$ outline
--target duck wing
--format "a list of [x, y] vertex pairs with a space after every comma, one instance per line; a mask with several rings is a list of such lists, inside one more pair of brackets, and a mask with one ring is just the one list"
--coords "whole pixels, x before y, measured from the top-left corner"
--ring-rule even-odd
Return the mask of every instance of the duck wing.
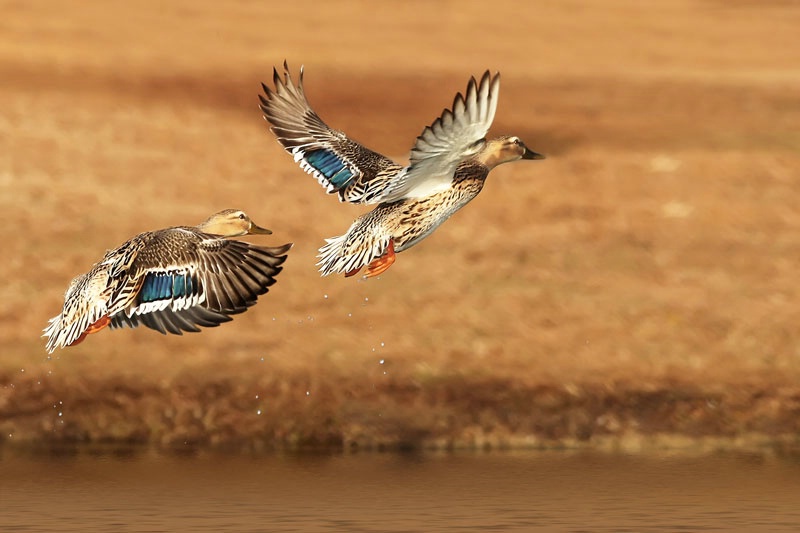
[[380, 202], [385, 188], [404, 168], [386, 157], [365, 147], [349, 138], [342, 132], [330, 128], [309, 105], [303, 90], [303, 68], [301, 67], [298, 85], [294, 85], [287, 64], [284, 62], [284, 76], [280, 76], [277, 69], [273, 70], [274, 89], [262, 83], [265, 95], [259, 95], [261, 109], [265, 118], [271, 125], [271, 131], [277, 136], [278, 140], [304, 170], [313, 175], [329, 194], [337, 193], [341, 202], [370, 204]]
[[202, 233], [192, 228], [173, 228], [155, 233], [146, 246], [141, 249], [129, 269], [125, 285], [117, 290], [109, 307], [112, 327], [135, 327], [142, 325], [164, 333], [180, 334], [184, 331], [197, 332], [200, 326], [212, 327], [231, 320], [230, 315], [241, 313], [256, 303], [258, 296], [266, 293], [280, 271], [291, 244], [275, 247], [265, 247]]
[[424, 197], [451, 187], [454, 172], [461, 162], [482, 150], [486, 135], [495, 117], [499, 94], [500, 76], [497, 72], [493, 77], [487, 69], [479, 83], [473, 76], [470, 80], [464, 97], [460, 92], [456, 95], [451, 109], [446, 109], [431, 125], [426, 127], [418, 137], [410, 155], [410, 163], [406, 172], [399, 174], [385, 189], [381, 201], [388, 202], [410, 197]]
[[170, 333], [181, 335], [183, 331], [194, 332], [200, 332], [199, 326], [206, 327], [215, 327], [222, 323], [233, 320], [230, 316], [224, 313], [210, 310], [199, 306], [176, 311], [171, 309], [166, 309], [146, 314], [128, 316], [124, 313], [119, 313], [112, 318], [109, 326], [113, 329], [125, 327], [135, 328], [142, 325], [165, 334]]

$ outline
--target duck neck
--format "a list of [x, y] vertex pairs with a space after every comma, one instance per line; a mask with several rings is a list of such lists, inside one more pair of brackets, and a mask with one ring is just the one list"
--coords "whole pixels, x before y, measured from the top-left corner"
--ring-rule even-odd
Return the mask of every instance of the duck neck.
[[476, 159], [471, 159], [461, 163], [457, 168], [454, 174], [454, 183], [458, 183], [467, 180], [478, 180], [482, 181], [486, 179], [491, 169], [487, 165]]

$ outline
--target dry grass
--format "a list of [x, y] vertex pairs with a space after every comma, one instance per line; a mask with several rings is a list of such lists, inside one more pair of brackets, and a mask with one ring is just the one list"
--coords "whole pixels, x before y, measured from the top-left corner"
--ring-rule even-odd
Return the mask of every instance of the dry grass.
[[[275, 446], [324, 445], [527, 445], [613, 442], [655, 435], [755, 440], [797, 438], [800, 409], [797, 264], [800, 257], [800, 189], [796, 186], [800, 157], [800, 50], [795, 43], [800, 11], [791, 3], [664, 2], [658, 7], [617, 0], [597, 6], [548, 2], [508, 20], [488, 20], [480, 4], [406, 3], [384, 8], [387, 23], [374, 23], [365, 3], [310, 6], [236, 3], [218, 13], [211, 2], [174, 2], [156, 12], [136, 11], [129, 4], [85, 3], [79, 12], [59, 13], [60, 4], [16, 4], [5, 9], [0, 52], [0, 206], [8, 223], [0, 292], [0, 437], [8, 442], [70, 439]], [[402, 158], [414, 136], [464, 87], [467, 76], [490, 66], [503, 72], [503, 93], [494, 132], [517, 134], [549, 160], [496, 169], [482, 195], [421, 245], [404, 254], [382, 279], [365, 282], [317, 276], [314, 255], [323, 238], [341, 233], [361, 209], [339, 204], [299, 171], [268, 133], [255, 105], [258, 85], [285, 56], [295, 67], [305, 62], [308, 96], [324, 119], [375, 149]], [[163, 337], [149, 330], [106, 332], [46, 359], [39, 331], [58, 309], [68, 280], [133, 233], [168, 225], [194, 223], [225, 207], [241, 207], [276, 233], [266, 243], [296, 242], [280, 281], [258, 306], [219, 329], [182, 337]]]

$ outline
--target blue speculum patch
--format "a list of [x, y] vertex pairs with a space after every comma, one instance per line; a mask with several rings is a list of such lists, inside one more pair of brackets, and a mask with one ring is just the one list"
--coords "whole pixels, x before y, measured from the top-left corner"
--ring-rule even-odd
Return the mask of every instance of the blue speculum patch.
[[330, 180], [336, 187], [341, 188], [345, 186], [352, 178], [353, 174], [349, 169], [345, 168], [336, 173]]
[[324, 175], [333, 185], [339, 188], [343, 187], [352, 178], [353, 174], [349, 169], [345, 167], [344, 162], [333, 152], [328, 150], [320, 149], [308, 153], [305, 156], [306, 161], [314, 168]]
[[186, 276], [182, 275], [174, 275], [173, 278], [172, 291], [173, 297], [181, 297], [186, 295]]
[[142, 302], [150, 302], [164, 299], [168, 299], [184, 297], [191, 294], [192, 286], [191, 280], [187, 275], [179, 274], [152, 273], [147, 275], [141, 289], [140, 297]]

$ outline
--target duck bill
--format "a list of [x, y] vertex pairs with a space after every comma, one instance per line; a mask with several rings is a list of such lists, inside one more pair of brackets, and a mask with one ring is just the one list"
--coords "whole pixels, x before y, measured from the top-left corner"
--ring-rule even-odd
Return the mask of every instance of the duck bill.
[[532, 151], [526, 148], [524, 154], [522, 155], [522, 159], [533, 160], [538, 160], [545, 159], [545, 156], [541, 154]]
[[260, 234], [269, 235], [273, 233], [270, 229], [263, 228], [259, 226], [254, 223], [251, 223], [250, 230], [249, 228], [248, 234]]

